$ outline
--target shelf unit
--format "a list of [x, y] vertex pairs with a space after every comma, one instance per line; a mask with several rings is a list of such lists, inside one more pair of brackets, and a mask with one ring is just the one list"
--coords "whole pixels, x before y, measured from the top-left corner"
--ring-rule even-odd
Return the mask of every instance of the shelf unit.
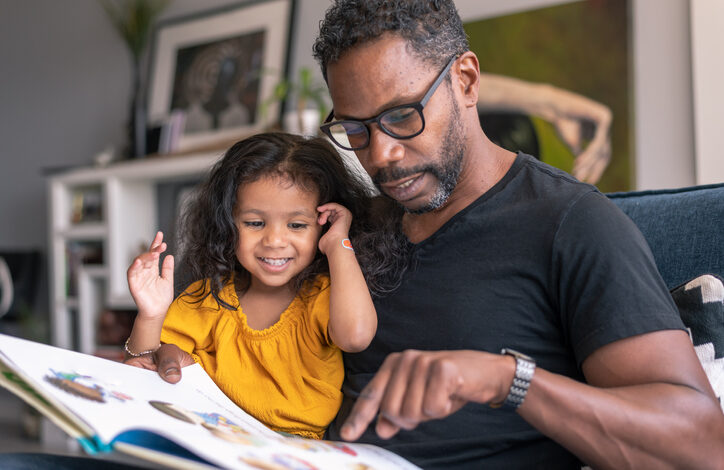
[[175, 156], [157, 157], [121, 162], [108, 167], [75, 169], [48, 177], [48, 192], [50, 213], [49, 234], [49, 258], [52, 340], [56, 346], [92, 354], [105, 347], [99, 347], [96, 341], [98, 316], [105, 309], [136, 310], [127, 286], [126, 272], [131, 261], [148, 245], [159, 226], [159, 215], [158, 202], [158, 188], [160, 184], [201, 179], [221, 156], [222, 151]]

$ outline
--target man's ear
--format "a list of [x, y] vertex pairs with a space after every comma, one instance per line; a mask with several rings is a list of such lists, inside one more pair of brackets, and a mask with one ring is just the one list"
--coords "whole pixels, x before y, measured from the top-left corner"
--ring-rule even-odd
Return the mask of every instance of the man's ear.
[[479, 80], [480, 76], [479, 63], [476, 55], [471, 51], [467, 51], [458, 58], [457, 64], [459, 81], [462, 93], [465, 107], [477, 107], [479, 88]]

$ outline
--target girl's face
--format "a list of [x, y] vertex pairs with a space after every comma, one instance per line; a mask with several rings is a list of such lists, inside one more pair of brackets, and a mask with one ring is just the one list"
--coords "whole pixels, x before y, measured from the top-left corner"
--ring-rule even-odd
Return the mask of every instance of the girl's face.
[[240, 185], [237, 191], [237, 201], [235, 209], [235, 219], [239, 234], [239, 242], [236, 248], [236, 256], [240, 263], [251, 275], [250, 289], [286, 286], [292, 279], [311, 263], [315, 256], [322, 228], [317, 222], [318, 193], [306, 191], [285, 178], [274, 175], [263, 177], [252, 183]]

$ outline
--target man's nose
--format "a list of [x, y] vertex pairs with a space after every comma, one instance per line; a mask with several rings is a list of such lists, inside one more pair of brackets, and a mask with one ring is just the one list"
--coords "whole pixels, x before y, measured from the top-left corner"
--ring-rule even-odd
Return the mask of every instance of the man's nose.
[[393, 163], [404, 159], [404, 147], [399, 140], [383, 132], [377, 125], [371, 125], [370, 130], [369, 145], [367, 151], [367, 158], [371, 166], [375, 168], [384, 168], [389, 166]]

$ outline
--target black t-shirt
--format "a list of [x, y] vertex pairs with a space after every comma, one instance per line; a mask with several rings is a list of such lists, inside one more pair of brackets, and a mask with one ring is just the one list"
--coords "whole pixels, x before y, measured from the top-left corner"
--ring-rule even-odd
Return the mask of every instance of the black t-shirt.
[[[331, 439], [339, 439], [339, 427], [358, 393], [370, 380], [388, 354], [409, 349], [432, 350], [471, 349], [497, 353], [506, 346], [532, 356], [540, 368], [582, 381], [581, 362], [591, 353], [605, 344], [630, 336], [658, 330], [684, 328], [646, 242], [636, 227], [616, 206], [594, 188], [521, 153], [502, 180], [427, 239], [413, 246], [410, 266], [399, 289], [375, 302], [379, 322], [376, 336], [367, 351], [345, 355], [344, 404], [330, 430]], [[360, 441], [385, 447], [425, 468], [581, 468], [576, 458], [527, 424], [515, 411], [468, 403], [463, 409], [445, 419], [428, 422], [385, 441], [376, 437], [372, 425]]]

